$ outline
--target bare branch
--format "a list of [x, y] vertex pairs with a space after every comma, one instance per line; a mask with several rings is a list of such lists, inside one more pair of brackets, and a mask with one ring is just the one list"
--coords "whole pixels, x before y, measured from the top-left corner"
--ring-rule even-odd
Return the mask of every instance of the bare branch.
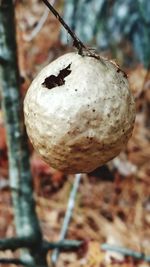
[[49, 12], [46, 8], [45, 10], [37, 25], [36, 26], [29, 35], [25, 35], [24, 33], [23, 37], [24, 41], [30, 42], [31, 41], [36, 37], [41, 30], [46, 21], [48, 17]]
[[[60, 241], [64, 241], [65, 236], [66, 236], [69, 225], [72, 215], [73, 210], [75, 203], [76, 195], [78, 190], [82, 175], [80, 174], [76, 174], [75, 176], [75, 180], [73, 186], [72, 191], [71, 191], [68, 203], [67, 209], [64, 220], [60, 234]], [[59, 255], [59, 249], [55, 249], [52, 254], [51, 259], [53, 265], [55, 265], [57, 261], [57, 259]]]
[[[0, 239], [0, 249], [1, 251], [10, 250], [14, 251], [18, 249], [25, 248], [32, 248], [34, 244], [33, 243], [29, 238], [25, 239], [26, 238], [11, 237], [13, 238], [4, 239]], [[41, 246], [43, 251], [46, 251], [58, 248], [58, 249], [63, 250], [73, 250], [77, 249], [81, 246], [83, 242], [82, 241], [72, 240], [62, 240], [64, 241], [53, 242], [43, 241]]]
[[[49, 14], [49, 10], [46, 8], [44, 11], [44, 12], [38, 23], [29, 35], [23, 35], [23, 39], [28, 42], [32, 41], [38, 34], [41, 30], [45, 23], [47, 19]], [[53, 6], [55, 4], [55, 0], [51, 0], [51, 5]]]
[[42, 0], [45, 4], [50, 10], [63, 26], [67, 31], [70, 35], [74, 41], [73, 43], [74, 45], [78, 50], [79, 54], [82, 54], [82, 50], [84, 49], [88, 49], [86, 47], [71, 29], [65, 22], [58, 12], [57, 12], [51, 4], [46, 0]]
[[26, 262], [20, 259], [11, 258], [13, 259], [9, 258], [11, 259], [7, 258], [0, 258], [0, 264], [12, 264], [19, 265], [28, 266], [28, 267], [32, 265], [30, 265]]
[[28, 237], [28, 239], [16, 237], [11, 237], [13, 238], [0, 239], [0, 250], [12, 250], [12, 251], [22, 248], [31, 248], [33, 245], [32, 239], [31, 241]]
[[102, 244], [101, 247], [101, 249], [111, 251], [117, 252], [123, 254], [125, 256], [133, 257], [134, 258], [138, 260], [142, 260], [148, 262], [150, 262], [150, 256], [146, 256], [144, 253], [136, 252], [127, 248], [116, 246], [108, 244]]
[[83, 243], [83, 241], [73, 240], [62, 240], [64, 241], [53, 242], [53, 243], [45, 241], [44, 241], [43, 245], [43, 249], [47, 251], [50, 250], [54, 249], [58, 249], [62, 251], [67, 251], [65, 250], [70, 251], [75, 250], [80, 248], [80, 247]]

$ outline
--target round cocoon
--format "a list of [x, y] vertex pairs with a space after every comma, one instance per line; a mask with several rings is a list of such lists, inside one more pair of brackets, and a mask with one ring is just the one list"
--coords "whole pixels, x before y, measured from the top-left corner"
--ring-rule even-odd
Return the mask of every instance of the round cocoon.
[[103, 58], [100, 59], [86, 55], [82, 56], [76, 53], [69, 53], [60, 57], [51, 63], [42, 70], [33, 81], [27, 92], [24, 102], [24, 108], [25, 122], [28, 135], [34, 147], [48, 164], [53, 167], [66, 173], [75, 173], [90, 172], [118, 155], [125, 146], [131, 135], [134, 124], [135, 116], [135, 104], [129, 88], [128, 80], [124, 72], [114, 63]]

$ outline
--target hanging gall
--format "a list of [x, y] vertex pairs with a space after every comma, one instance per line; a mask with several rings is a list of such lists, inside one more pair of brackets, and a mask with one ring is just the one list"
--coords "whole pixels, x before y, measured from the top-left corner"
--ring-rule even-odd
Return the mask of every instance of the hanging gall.
[[45, 161], [53, 167], [67, 173], [75, 173], [90, 172], [118, 155], [125, 146], [132, 133], [135, 117], [135, 104], [131, 93], [126, 75], [119, 68], [116, 64], [103, 58], [100, 59], [86, 55], [82, 56], [76, 53], [68, 53], [58, 58], [43, 69], [33, 81], [27, 92], [24, 102], [24, 106], [25, 122], [28, 135], [34, 147], [39, 153]]

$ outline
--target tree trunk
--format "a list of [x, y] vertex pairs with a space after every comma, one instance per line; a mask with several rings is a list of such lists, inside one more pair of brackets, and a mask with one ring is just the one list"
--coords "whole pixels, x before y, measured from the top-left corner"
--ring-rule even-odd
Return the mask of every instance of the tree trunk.
[[31, 266], [38, 266], [40, 267], [47, 266], [45, 254], [40, 255], [42, 240], [42, 235], [35, 209], [35, 203], [33, 197], [33, 188], [29, 162], [29, 154], [27, 142], [27, 139], [23, 122], [23, 115], [19, 87], [19, 79], [20, 81], [17, 59], [17, 51], [15, 35], [15, 30], [14, 9], [13, 0], [2, 0], [0, 3], [0, 75], [1, 85], [2, 105], [5, 121], [5, 125], [7, 133], [7, 140], [9, 163], [9, 175], [14, 211], [16, 230], [17, 237], [20, 237], [33, 243], [33, 249], [26, 251], [24, 249], [23, 258], [32, 263]]

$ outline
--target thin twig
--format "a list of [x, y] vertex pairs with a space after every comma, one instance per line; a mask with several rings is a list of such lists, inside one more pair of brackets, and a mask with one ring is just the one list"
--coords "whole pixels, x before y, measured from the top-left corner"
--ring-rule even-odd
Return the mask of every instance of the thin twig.
[[[27, 238], [28, 239], [17, 237], [11, 237], [13, 238], [0, 239], [0, 250], [2, 251], [9, 250], [14, 251], [18, 249], [27, 248], [32, 248], [34, 244], [33, 243], [31, 239]], [[64, 241], [53, 242], [43, 241], [42, 244], [42, 248], [45, 252], [46, 251], [58, 248], [58, 249], [63, 250], [73, 250], [77, 249], [82, 245], [83, 241], [73, 240], [62, 240]]]
[[13, 264], [18, 265], [29, 266], [27, 267], [32, 266], [30, 264], [20, 259], [10, 258], [11, 259], [5, 258], [0, 258], [0, 264]]
[[[49, 14], [49, 10], [46, 8], [44, 11], [44, 12], [38, 23], [29, 35], [23, 35], [23, 39], [28, 42], [32, 41], [38, 34], [41, 30], [45, 23], [47, 19]], [[55, 4], [55, 0], [51, 0], [51, 5], [53, 6]]]
[[27, 247], [25, 248], [29, 247], [28, 248], [32, 246], [30, 239], [28, 239], [17, 237], [11, 237], [13, 238], [0, 239], [0, 250], [5, 251], [3, 250], [8, 250], [8, 249], [13, 251], [20, 248]]
[[41, 30], [47, 19], [49, 12], [46, 8], [43, 14], [38, 23], [29, 35], [23, 35], [23, 37], [24, 41], [25, 41], [29, 42], [33, 40]]
[[[114, 246], [114, 245], [107, 244], [103, 244], [100, 246], [102, 250], [111, 251], [113, 251], [121, 254], [125, 256], [131, 257], [137, 260], [141, 260], [146, 262], [150, 262], [150, 256], [147, 256], [143, 253], [137, 252], [133, 250], [127, 248]], [[77, 249], [81, 246], [83, 242], [82, 241], [72, 240], [63, 240], [65, 241], [53, 242], [55, 243], [50, 243], [46, 241], [44, 243], [44, 249], [48, 251], [48, 250], [56, 248], [56, 247], [63, 251], [64, 250], [72, 250]], [[20, 259], [10, 259], [0, 258], [0, 263], [5, 264], [12, 264], [28, 266], [30, 265], [29, 263], [24, 261]]]
[[73, 240], [62, 240], [64, 241], [53, 242], [53, 243], [45, 241], [43, 243], [43, 249], [47, 251], [54, 249], [58, 249], [62, 251], [72, 251], [80, 248], [80, 247], [83, 243], [83, 241]]
[[[67, 232], [72, 215], [73, 210], [75, 203], [76, 195], [78, 190], [82, 175], [80, 174], [76, 174], [75, 176], [75, 180], [73, 186], [72, 191], [71, 191], [68, 203], [67, 209], [63, 223], [60, 234], [60, 241], [63, 241], [67, 233]], [[51, 259], [52, 266], [55, 266], [56, 263], [59, 255], [59, 249], [55, 249], [52, 254]]]
[[72, 38], [73, 40], [73, 45], [78, 49], [78, 53], [83, 56], [83, 55], [87, 55], [88, 56], [93, 57], [99, 60], [103, 63], [104, 63], [100, 56], [94, 52], [86, 46], [83, 43], [76, 35], [66, 23], [60, 15], [50, 3], [46, 0], [42, 0], [45, 4], [50, 10], [62, 25], [65, 28]]
[[125, 256], [133, 257], [134, 258], [138, 260], [142, 260], [148, 262], [150, 262], [150, 256], [147, 256], [143, 253], [136, 252], [127, 248], [116, 246], [108, 244], [102, 244], [101, 247], [101, 249], [111, 251], [117, 252], [123, 254]]
[[87, 48], [82, 42], [71, 29], [65, 22], [58, 12], [57, 12], [51, 4], [46, 0], [42, 0], [45, 4], [50, 10], [63, 26], [65, 28], [72, 38], [74, 42], [73, 41], [74, 46], [78, 49], [79, 54], [83, 55], [82, 54], [83, 49], [89, 50]]

